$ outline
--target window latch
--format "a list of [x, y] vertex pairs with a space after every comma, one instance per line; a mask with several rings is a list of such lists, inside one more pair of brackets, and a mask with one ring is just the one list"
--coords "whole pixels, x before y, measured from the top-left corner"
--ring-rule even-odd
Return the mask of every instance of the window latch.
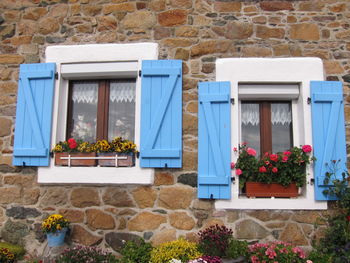
[[234, 105], [234, 98], [231, 98], [230, 101], [231, 104]]
[[58, 72], [55, 72], [55, 79], [58, 80]]
[[310, 185], [314, 185], [315, 180], [316, 179], [312, 178], [310, 180]]
[[307, 99], [307, 104], [311, 104], [311, 98], [309, 96]]
[[139, 72], [139, 77], [141, 77], [142, 73], [141, 69]]
[[234, 184], [236, 183], [236, 181], [235, 177], [231, 177], [231, 183]]

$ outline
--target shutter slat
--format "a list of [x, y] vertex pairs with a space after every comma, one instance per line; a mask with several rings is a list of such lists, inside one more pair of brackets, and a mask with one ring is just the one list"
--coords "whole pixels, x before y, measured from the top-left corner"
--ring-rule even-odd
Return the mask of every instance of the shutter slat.
[[199, 83], [198, 136], [198, 198], [230, 199], [231, 195], [230, 152], [231, 137], [230, 116], [230, 82], [206, 82], [204, 83]]
[[41, 64], [24, 64], [20, 66], [19, 84], [17, 102], [16, 118], [15, 131], [13, 161], [13, 165], [40, 166], [49, 166], [49, 153], [51, 145], [51, 134], [52, 112], [54, 89], [54, 83], [55, 63], [43, 63]]
[[142, 66], [141, 115], [141, 131], [140, 154], [140, 167], [157, 167], [180, 168], [182, 165], [182, 62], [179, 60], [155, 60], [153, 61], [143, 61]]
[[[345, 128], [343, 97], [343, 88], [341, 82], [329, 81], [311, 81], [312, 113], [312, 126], [314, 153], [316, 160], [314, 165], [315, 187], [315, 200], [333, 200], [334, 198], [324, 195], [323, 191], [327, 189], [331, 183], [327, 186], [324, 182], [326, 172], [335, 172], [335, 176], [330, 179], [342, 179], [342, 174], [346, 169], [346, 162], [347, 158], [346, 151]], [[331, 169], [333, 160], [337, 161], [337, 167], [334, 167], [335, 171], [329, 170]]]

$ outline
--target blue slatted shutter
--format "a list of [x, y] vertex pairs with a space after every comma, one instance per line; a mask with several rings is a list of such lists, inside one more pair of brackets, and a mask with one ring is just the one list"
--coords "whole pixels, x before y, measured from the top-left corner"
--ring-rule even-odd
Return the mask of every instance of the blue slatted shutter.
[[337, 164], [336, 177], [340, 179], [342, 178], [341, 173], [347, 170], [346, 165], [346, 150], [345, 131], [344, 112], [342, 83], [333, 81], [311, 81], [312, 122], [314, 155], [317, 159], [314, 166], [315, 180], [315, 200], [330, 200], [332, 199], [322, 193], [328, 186], [324, 184], [325, 172], [331, 172], [328, 167], [331, 167], [332, 160], [341, 161]]
[[231, 195], [231, 171], [230, 167], [231, 153], [231, 139], [230, 98], [230, 82], [205, 82], [199, 84], [198, 134], [198, 198], [223, 199], [230, 199]]
[[31, 166], [49, 166], [49, 154], [50, 150], [52, 115], [54, 90], [55, 72], [55, 63], [42, 64], [24, 64], [20, 65], [20, 69], [18, 89], [16, 116], [13, 161], [13, 165], [22, 166], [22, 165]]
[[142, 66], [141, 110], [140, 167], [161, 167], [178, 168], [182, 167], [182, 61], [178, 60], [153, 60], [151, 61], [143, 61]]

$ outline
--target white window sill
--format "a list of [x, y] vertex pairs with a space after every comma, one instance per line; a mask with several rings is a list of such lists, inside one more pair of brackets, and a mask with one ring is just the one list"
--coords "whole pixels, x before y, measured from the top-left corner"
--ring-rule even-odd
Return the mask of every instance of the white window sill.
[[47, 184], [55, 183], [70, 184], [75, 184], [79, 183], [84, 184], [143, 184], [148, 185], [153, 184], [154, 176], [154, 169], [145, 169], [138, 167], [120, 167], [116, 168], [112, 167], [65, 167], [52, 165], [49, 167], [38, 167], [38, 183]]

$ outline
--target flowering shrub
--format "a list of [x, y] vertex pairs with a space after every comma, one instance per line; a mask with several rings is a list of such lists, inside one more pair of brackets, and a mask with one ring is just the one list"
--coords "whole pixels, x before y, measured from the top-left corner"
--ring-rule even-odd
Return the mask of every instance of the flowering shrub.
[[188, 262], [189, 263], [222, 263], [222, 261], [220, 257], [214, 256], [203, 256], [201, 257], [196, 259]]
[[307, 260], [304, 252], [301, 248], [297, 247], [285, 242], [278, 241], [270, 243], [258, 243], [248, 246], [249, 252], [249, 256], [252, 263], [308, 263], [312, 263], [312, 260]]
[[112, 140], [111, 144], [114, 152], [121, 153], [136, 153], [137, 151], [137, 149], [136, 144], [129, 140], [125, 140], [121, 138], [123, 137], [116, 137], [116, 138]]
[[72, 248], [68, 248], [63, 251], [56, 259], [55, 263], [72, 263], [70, 262], [79, 263], [106, 263], [104, 262], [112, 263], [117, 262], [116, 258], [109, 252], [107, 252], [97, 247], [81, 246], [80, 245]]
[[118, 261], [118, 262], [123, 263], [149, 263], [150, 259], [150, 254], [153, 248], [151, 244], [146, 242], [142, 239], [135, 241], [127, 241], [121, 251], [122, 256]]
[[309, 156], [313, 148], [309, 145], [305, 145], [301, 147], [294, 147], [287, 151], [271, 154], [266, 152], [259, 161], [255, 158], [256, 152], [245, 144], [242, 144], [239, 148], [238, 154], [239, 154], [236, 164], [232, 164], [230, 165], [236, 169], [236, 175], [239, 175], [240, 188], [243, 188], [245, 182], [249, 181], [265, 183], [278, 183], [284, 186], [288, 186], [291, 182], [295, 183], [299, 188], [306, 184], [306, 165], [316, 158]]
[[150, 263], [167, 263], [172, 260], [179, 260], [182, 262], [186, 262], [193, 259], [197, 258], [201, 256], [201, 254], [198, 249], [196, 243], [192, 242], [182, 239], [177, 239], [179, 240], [163, 243], [158, 247], [154, 248], [151, 252], [151, 256]]
[[233, 237], [232, 235], [233, 233], [232, 229], [230, 229], [225, 226], [213, 225], [203, 230], [198, 233], [199, 237], [199, 248], [202, 253], [206, 255], [213, 256], [217, 256], [221, 257], [225, 255], [227, 249], [230, 241]]
[[88, 142], [84, 142], [81, 140], [77, 140], [77, 141], [73, 138], [71, 138], [66, 141], [61, 141], [55, 145], [53, 149], [51, 150], [54, 152], [70, 152], [68, 153], [76, 152], [89, 153], [94, 151], [94, 145]]
[[10, 263], [14, 262], [15, 259], [15, 255], [7, 248], [0, 248], [0, 262], [3, 263]]
[[62, 229], [69, 226], [69, 224], [68, 220], [63, 217], [62, 215], [58, 214], [55, 214], [51, 215], [46, 219], [42, 222], [42, 229], [44, 233], [52, 233]]

